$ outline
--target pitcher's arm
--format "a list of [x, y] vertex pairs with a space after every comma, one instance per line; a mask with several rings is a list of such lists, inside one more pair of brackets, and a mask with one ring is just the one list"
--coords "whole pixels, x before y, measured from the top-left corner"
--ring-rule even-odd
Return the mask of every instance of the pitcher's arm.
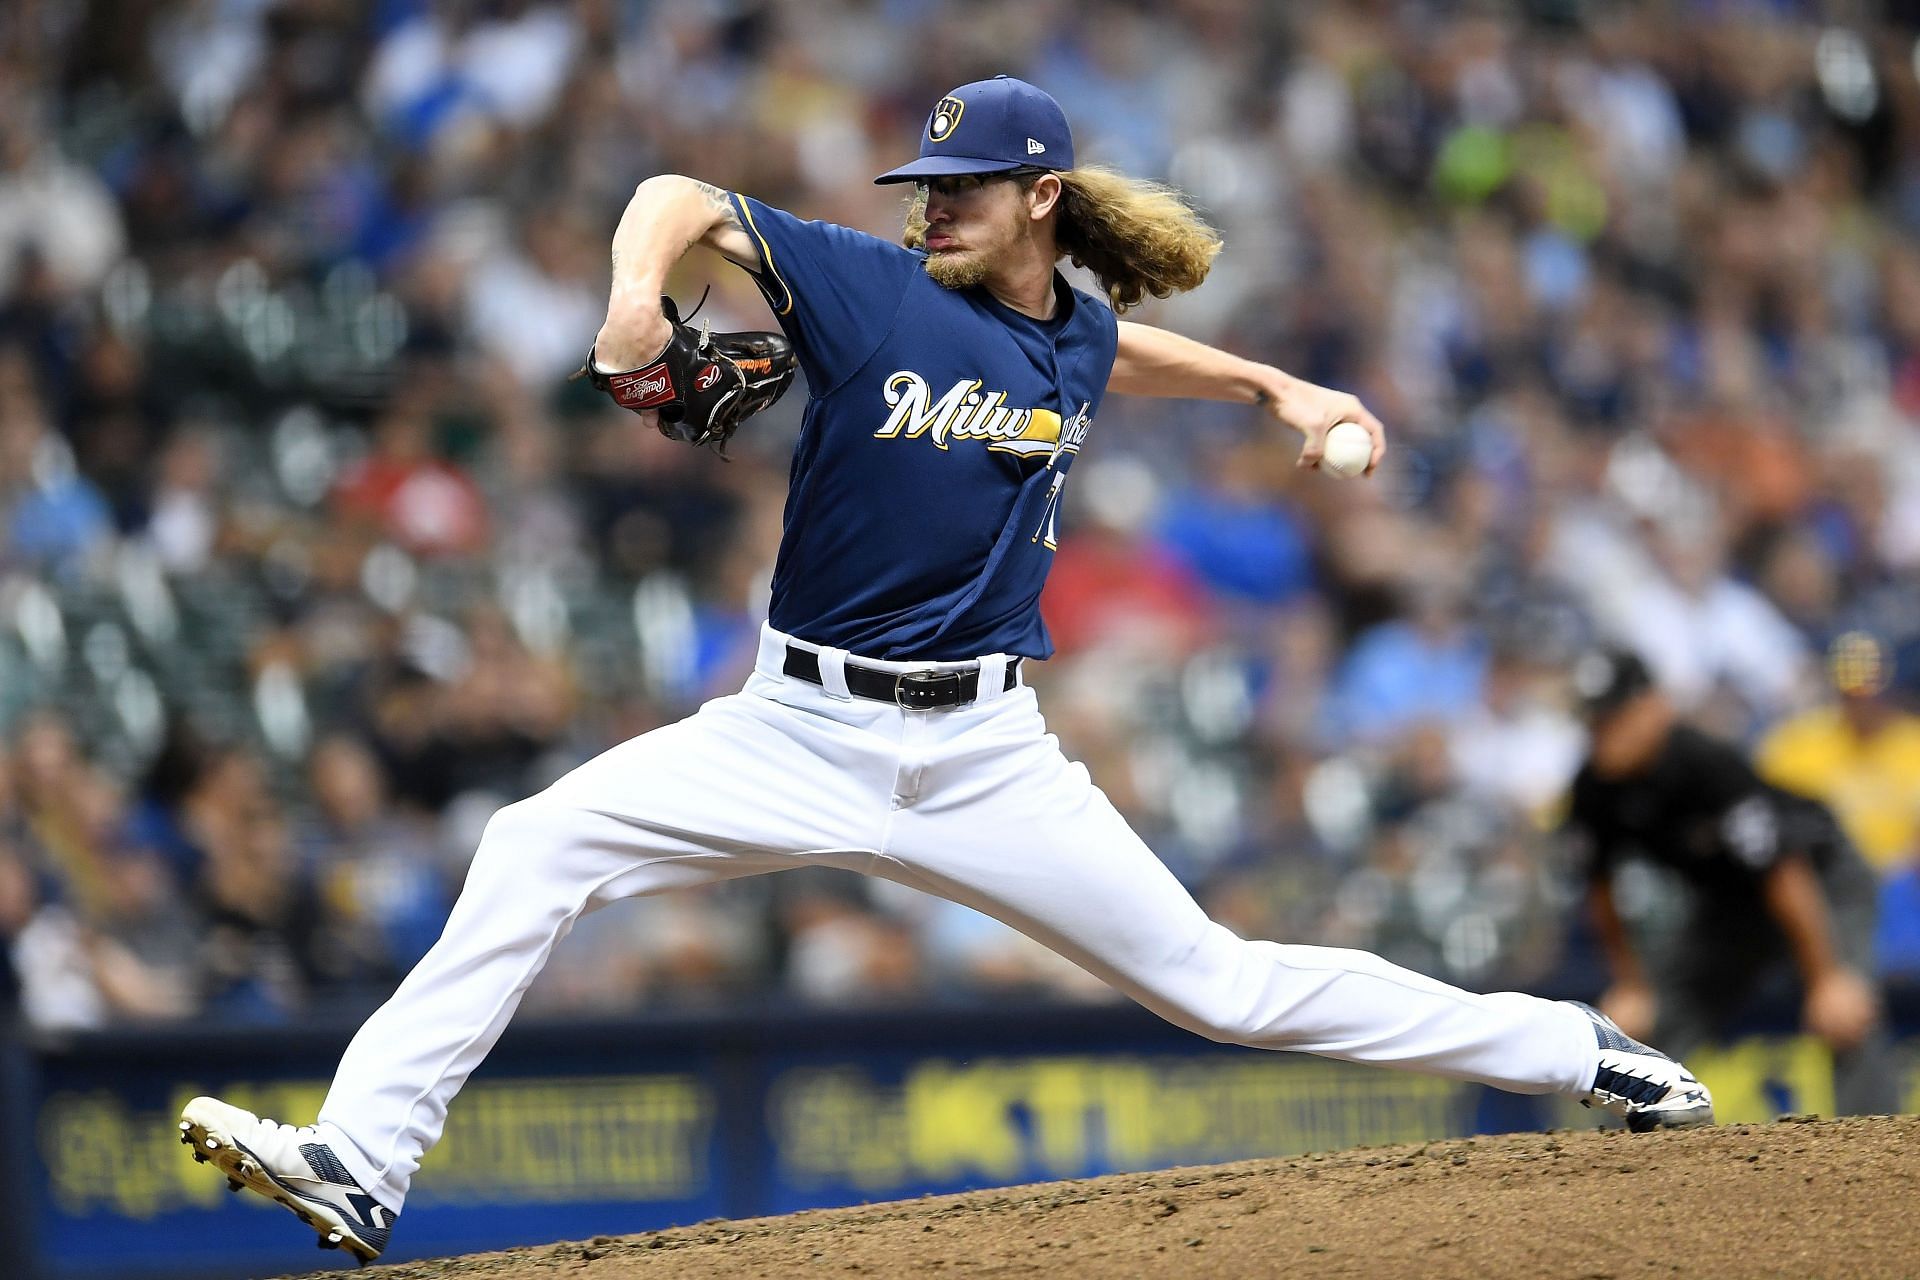
[[666, 275], [695, 245], [703, 245], [735, 263], [756, 271], [761, 264], [751, 239], [740, 223], [728, 193], [709, 184], [678, 175], [658, 175], [639, 184], [616, 227], [611, 247], [612, 281], [606, 320], [596, 339], [596, 359], [603, 369], [634, 368], [647, 362], [666, 346], [672, 332], [659, 307]]

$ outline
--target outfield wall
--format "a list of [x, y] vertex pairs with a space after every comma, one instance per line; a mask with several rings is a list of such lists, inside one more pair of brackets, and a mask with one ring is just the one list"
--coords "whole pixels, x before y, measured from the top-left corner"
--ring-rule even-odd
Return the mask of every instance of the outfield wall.
[[[592, 1024], [517, 1024], [455, 1102], [447, 1135], [419, 1176], [386, 1260], [392, 1261], [1012, 1183], [1529, 1128], [1592, 1125], [1593, 1117], [1563, 1099], [1522, 1097], [1459, 1082], [1209, 1044], [1129, 1007], [928, 1008], [896, 1013], [764, 1015]], [[323, 1031], [119, 1032], [13, 1047], [3, 1058], [7, 1168], [33, 1213], [9, 1226], [9, 1274], [46, 1280], [216, 1280], [309, 1270], [341, 1255], [316, 1253], [309, 1233], [274, 1205], [225, 1192], [223, 1181], [180, 1146], [174, 1120], [183, 1101], [205, 1091], [280, 1118], [311, 1119], [351, 1027]], [[1761, 1021], [1728, 1046], [1693, 1060], [1715, 1092], [1723, 1121], [1756, 1121], [1788, 1111], [1831, 1112], [1830, 1063], [1818, 1044]], [[1897, 1009], [1907, 1052], [1906, 1109], [1920, 1112], [1920, 1008]]]

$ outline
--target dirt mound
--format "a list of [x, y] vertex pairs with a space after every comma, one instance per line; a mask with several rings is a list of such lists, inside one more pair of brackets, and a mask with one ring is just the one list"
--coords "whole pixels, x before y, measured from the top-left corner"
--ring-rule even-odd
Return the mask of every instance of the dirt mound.
[[771, 1218], [711, 1223], [638, 1235], [374, 1269], [366, 1280], [714, 1278], [821, 1276], [1120, 1276], [1507, 1277], [1867, 1277], [1920, 1275], [1920, 1116], [1726, 1126], [1680, 1133], [1565, 1132], [1507, 1135], [1036, 1185]]

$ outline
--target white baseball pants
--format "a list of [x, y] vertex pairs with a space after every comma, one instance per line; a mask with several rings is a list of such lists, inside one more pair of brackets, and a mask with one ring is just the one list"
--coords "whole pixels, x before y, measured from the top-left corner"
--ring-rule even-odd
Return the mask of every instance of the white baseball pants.
[[349, 1138], [367, 1164], [349, 1170], [396, 1212], [423, 1155], [441, 1137], [448, 1103], [495, 1043], [554, 946], [582, 913], [624, 898], [807, 865], [827, 865], [887, 877], [979, 909], [1053, 948], [1168, 1020], [1215, 1040], [1416, 1069], [1529, 1093], [1587, 1090], [1598, 1066], [1592, 1024], [1575, 1007], [1516, 993], [1472, 994], [1358, 951], [1243, 940], [1209, 918], [1046, 730], [1032, 691], [1023, 684], [1003, 693], [1005, 656], [985, 658], [978, 703], [954, 709], [919, 712], [845, 695], [844, 652], [820, 651], [824, 688], [780, 674], [788, 637], [768, 629], [745, 691], [710, 702], [689, 718], [619, 745], [574, 770], [542, 793], [499, 810], [488, 826], [441, 939], [357, 1034], [340, 1065], [319, 1119]]

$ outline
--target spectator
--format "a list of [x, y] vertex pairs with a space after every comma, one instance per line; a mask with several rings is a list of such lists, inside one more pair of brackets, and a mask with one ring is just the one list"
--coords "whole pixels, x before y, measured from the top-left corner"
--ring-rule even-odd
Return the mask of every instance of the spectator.
[[[54, 575], [78, 573], [107, 545], [114, 531], [109, 507], [97, 488], [75, 469], [73, 455], [63, 439], [51, 433], [40, 403], [26, 392], [9, 388], [9, 394], [0, 400], [0, 556], [6, 561]], [[1, 350], [0, 361], [10, 358]]]
[[1337, 672], [1322, 717], [1322, 730], [1333, 741], [1380, 742], [1423, 722], [1455, 723], [1481, 702], [1487, 666], [1485, 642], [1466, 616], [1461, 584], [1434, 579], [1409, 584], [1407, 618], [1379, 624], [1360, 635]]
[[5, 105], [0, 108], [0, 302], [17, 287], [22, 269], [43, 263], [56, 297], [70, 297], [99, 284], [126, 247], [121, 218], [107, 190], [95, 174], [58, 154], [42, 105], [32, 101], [15, 85], [4, 93]]
[[220, 452], [218, 444], [208, 430], [185, 424], [161, 447], [144, 535], [168, 571], [188, 575], [204, 569], [214, 551], [219, 525]]
[[315, 744], [307, 770], [317, 813], [302, 834], [302, 862], [314, 875], [318, 890], [333, 919], [332, 980], [378, 994], [382, 984], [397, 981], [436, 940], [451, 902], [441, 860], [430, 832], [420, 820], [389, 808], [384, 778], [374, 754], [356, 738], [336, 733]]
[[208, 1011], [215, 1017], [246, 1021], [287, 1022], [306, 1007], [316, 986], [342, 977], [338, 957], [330, 952], [322, 906], [312, 884], [293, 861], [286, 823], [259, 792], [258, 776], [246, 758], [230, 754], [216, 759], [190, 803], [205, 856], [193, 894], [203, 921], [201, 959]]
[[1827, 651], [1827, 675], [1838, 698], [1784, 721], [1772, 730], [1759, 747], [1755, 764], [1762, 776], [1775, 785], [1821, 801], [1835, 812], [1855, 845], [1880, 875], [1890, 877], [1920, 860], [1920, 718], [1891, 703], [1885, 696], [1890, 679], [1890, 656], [1877, 636], [1854, 630], [1838, 636]]
[[578, 368], [603, 316], [605, 284], [598, 239], [587, 220], [574, 210], [549, 205], [537, 211], [526, 224], [523, 244], [491, 255], [475, 269], [468, 299], [468, 323], [480, 345], [530, 386], [552, 385]]
[[1152, 478], [1143, 466], [1086, 467], [1081, 491], [1090, 517], [1075, 525], [1056, 556], [1043, 596], [1043, 613], [1057, 652], [1068, 656], [1108, 643], [1140, 643], [1160, 652], [1191, 653], [1210, 630], [1212, 601], [1188, 564], [1193, 547], [1178, 553], [1145, 537], [1142, 529], [1154, 500]]
[[1310, 536], [1297, 515], [1279, 496], [1274, 460], [1264, 448], [1251, 444], [1220, 452], [1205, 483], [1169, 498], [1160, 522], [1159, 537], [1173, 555], [1224, 597], [1267, 605], [1282, 605], [1311, 586]]
[[[196, 3], [8, 26], [0, 120], [0, 749], [19, 761], [20, 799], [0, 831], [28, 878], [2, 928], [34, 931], [30, 1008], [70, 1023], [134, 1016], [127, 991], [273, 1018], [313, 1001], [366, 999], [433, 927], [439, 830], [734, 681], [763, 612], [800, 397], [755, 420], [724, 467], [567, 388], [605, 297], [605, 236], [637, 181], [676, 169], [893, 236], [897, 198], [855, 181], [917, 126], [902, 113], [959, 78], [1005, 71], [1048, 83], [1081, 127], [1083, 153], [1173, 181], [1205, 208], [1227, 244], [1208, 289], [1165, 303], [1181, 330], [1359, 392], [1394, 431], [1388, 467], [1366, 485], [1297, 474], [1253, 435], [1249, 406], [1105, 403], [1065, 500], [1046, 613], [1060, 653], [1029, 676], [1056, 685], [1052, 726], [1168, 861], [1237, 921], [1310, 942], [1346, 939], [1491, 986], [1552, 965], [1541, 820], [1576, 738], [1547, 686], [1594, 632], [1632, 635], [1685, 706], [1738, 739], [1777, 725], [1762, 762], [1829, 799], [1883, 874], [1883, 964], [1907, 965], [1914, 835], [1899, 781], [1920, 662], [1891, 661], [1889, 689], [1797, 715], [1816, 685], [1811, 655], [1848, 629], [1870, 629], [1896, 657], [1920, 652], [1920, 192], [1905, 158], [1920, 152], [1904, 61], [1868, 61], [1882, 105], [1872, 128], [1829, 130], [1820, 27], [1749, 7], [1689, 26], [1634, 7], [1486, 14], [1425, 6], [1417, 41], [1369, 8], [985, 1], [923, 24], [870, 4], [641, 6], [435, 0], [392, 7]], [[588, 919], [545, 997], [558, 1009], [722, 997], [757, 984], [833, 995], [1048, 984], [978, 921], [923, 915], [890, 899], [792, 908], [749, 894], [647, 909], [646, 937]], [[721, 272], [704, 314], [726, 329], [768, 323], [750, 280]], [[181, 970], [168, 925], [206, 911], [223, 943]], [[298, 743], [309, 715], [316, 750], [282, 758], [251, 743]], [[1773, 67], [1763, 102], [1747, 73]], [[669, 282], [690, 303], [706, 279]]]
[[35, 907], [32, 876], [21, 859], [9, 849], [0, 852], [0, 1036], [8, 1036], [19, 1023], [25, 1001], [19, 965], [15, 953], [18, 941], [32, 920]]
[[334, 497], [344, 517], [365, 522], [408, 550], [426, 555], [471, 553], [482, 549], [488, 532], [485, 507], [477, 487], [464, 470], [436, 454], [433, 436], [432, 403], [421, 394], [396, 396], [377, 425], [373, 453], [350, 468], [339, 480]]
[[1556, 670], [1533, 659], [1524, 642], [1495, 649], [1488, 667], [1484, 700], [1451, 730], [1447, 743], [1453, 769], [1467, 791], [1515, 814], [1542, 817], [1562, 798], [1579, 764], [1582, 736], [1579, 724], [1554, 702], [1548, 691]]

